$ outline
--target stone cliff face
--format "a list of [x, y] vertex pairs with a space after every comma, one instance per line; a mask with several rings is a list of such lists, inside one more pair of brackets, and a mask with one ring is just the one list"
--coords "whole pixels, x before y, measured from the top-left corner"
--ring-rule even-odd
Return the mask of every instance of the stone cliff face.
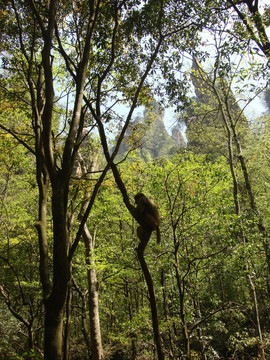
[[[165, 110], [157, 103], [152, 103], [144, 109], [143, 116], [138, 116], [132, 123], [134, 129], [139, 126], [141, 133], [141, 137], [136, 144], [140, 154], [144, 160], [147, 160], [167, 156], [172, 154], [181, 147], [185, 147], [185, 142], [180, 130], [176, 125], [174, 128], [171, 136], [166, 130], [164, 122], [164, 118]], [[121, 145], [119, 154], [122, 156], [130, 149], [129, 138], [132, 134], [132, 127], [127, 131], [126, 142]]]
[[196, 57], [194, 57], [190, 74], [195, 94], [191, 105], [187, 111], [187, 115], [185, 119], [186, 130], [186, 134], [188, 142], [188, 147], [197, 153], [206, 154], [211, 158], [223, 155], [227, 150], [227, 131], [221, 111], [221, 102], [224, 109], [228, 109], [227, 114], [234, 117], [236, 122], [239, 117], [242, 128], [240, 133], [244, 134], [248, 129], [248, 122], [239, 106], [236, 98], [224, 77], [218, 77], [213, 81], [212, 75], [204, 71]]

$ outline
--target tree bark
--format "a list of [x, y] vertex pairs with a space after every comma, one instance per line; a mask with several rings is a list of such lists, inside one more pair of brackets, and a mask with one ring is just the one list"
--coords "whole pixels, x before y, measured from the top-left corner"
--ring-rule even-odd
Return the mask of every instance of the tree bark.
[[46, 307], [45, 322], [45, 327], [44, 350], [44, 360], [61, 360], [62, 356], [62, 339], [63, 317], [63, 310], [59, 310], [53, 304], [51, 300], [49, 305], [48, 302]]
[[83, 237], [85, 246], [85, 250], [87, 269], [87, 275], [89, 295], [88, 296], [89, 306], [90, 328], [92, 358], [92, 360], [103, 360], [103, 351], [101, 334], [100, 325], [99, 313], [98, 292], [99, 285], [97, 280], [96, 273], [94, 254], [94, 238], [90, 234], [86, 225], [85, 225], [83, 233]]
[[69, 355], [70, 333], [71, 315], [71, 307], [72, 293], [71, 286], [69, 286], [66, 304], [66, 318], [64, 336], [63, 357], [63, 360], [69, 360]]
[[254, 304], [254, 308], [257, 326], [257, 330], [259, 339], [259, 343], [258, 358], [262, 360], [266, 360], [264, 349], [264, 343], [261, 329], [259, 312], [259, 308], [257, 298], [257, 294], [256, 289], [254, 283], [250, 274], [247, 275], [247, 276], [250, 286], [252, 293], [253, 300]]
[[[236, 191], [238, 184], [237, 185], [236, 175], [233, 164], [233, 160], [232, 151], [233, 153], [232, 140], [234, 142], [236, 149], [241, 168], [245, 183], [245, 187], [247, 192], [250, 204], [250, 207], [253, 213], [257, 220], [257, 226], [260, 233], [262, 237], [262, 243], [264, 248], [266, 260], [268, 268], [268, 272], [270, 275], [270, 254], [269, 237], [266, 228], [265, 228], [263, 219], [258, 209], [251, 182], [250, 177], [246, 163], [243, 153], [241, 144], [236, 128], [236, 124], [242, 114], [236, 114], [236, 118], [235, 122], [231, 112], [231, 104], [229, 98], [228, 86], [223, 78], [222, 80], [223, 84], [221, 89], [224, 93], [224, 99], [223, 99], [218, 87], [216, 86], [214, 82], [210, 84], [217, 98], [221, 112], [223, 121], [227, 130], [229, 145], [230, 167], [234, 183], [234, 192]], [[236, 213], [239, 214], [240, 212], [240, 205], [237, 198], [237, 194], [234, 193], [234, 198], [236, 209]]]
[[186, 359], [191, 360], [190, 344], [188, 327], [187, 326], [185, 311], [184, 297], [185, 291], [185, 284], [184, 279], [181, 280], [179, 269], [179, 261], [177, 251], [175, 251], [175, 263], [176, 277], [179, 294], [180, 304], [180, 315], [182, 327], [182, 330], [185, 344], [186, 354]]
[[[154, 336], [158, 357], [159, 360], [163, 360], [165, 359], [162, 347], [161, 339], [160, 335], [158, 315], [157, 309], [156, 298], [155, 294], [153, 281], [147, 265], [144, 258], [144, 251], [147, 244], [147, 241], [140, 241], [140, 242], [137, 249], [138, 258], [140, 262], [143, 273], [147, 284], [149, 295], [151, 310], [152, 317], [152, 321]], [[151, 234], [150, 232], [149, 236], [148, 241], [151, 235]]]
[[[169, 318], [169, 310], [168, 299], [167, 288], [165, 278], [165, 273], [163, 267], [161, 270], [161, 284], [163, 291], [163, 299], [164, 315], [167, 322]], [[170, 325], [168, 333], [169, 345], [169, 354], [171, 359], [175, 358], [174, 357], [173, 348], [173, 341], [172, 336], [173, 332]]]
[[66, 196], [63, 185], [64, 181], [60, 175], [53, 180], [52, 210], [53, 216], [53, 235], [54, 239], [53, 256], [53, 285], [51, 293], [49, 297], [45, 302], [45, 328], [44, 351], [44, 356], [45, 360], [60, 360], [62, 356], [62, 343], [63, 317], [65, 305], [70, 278], [70, 264], [68, 260], [68, 241], [67, 218]]
[[[85, 249], [85, 259], [87, 267], [88, 295], [89, 318], [90, 324], [91, 352], [93, 360], [99, 360], [103, 359], [103, 350], [99, 314], [99, 302], [98, 298], [99, 284], [97, 280], [95, 262], [95, 257], [94, 253], [95, 249], [95, 236], [96, 230], [95, 228], [93, 237], [90, 233], [86, 223], [84, 223], [82, 233]], [[77, 170], [80, 173], [87, 179], [92, 179], [92, 172], [98, 169], [98, 150], [92, 148], [91, 159], [89, 163], [89, 153], [78, 153], [79, 162]], [[90, 201], [91, 203], [90, 195], [86, 190], [84, 194], [84, 198], [81, 205], [81, 209], [78, 217], [82, 224], [83, 219], [87, 211]]]
[[[218, 92], [216, 88], [214, 87], [220, 106], [223, 120], [227, 131], [228, 138], [228, 142], [229, 160], [231, 173], [233, 181], [233, 190], [235, 206], [235, 211], [238, 216], [241, 214], [240, 204], [238, 195], [239, 191], [239, 185], [237, 179], [235, 168], [233, 162], [233, 146], [232, 141], [233, 137], [236, 146], [237, 152], [245, 182], [246, 189], [248, 194], [251, 208], [255, 216], [259, 219], [258, 228], [261, 234], [265, 237], [266, 233], [263, 223], [263, 221], [258, 211], [255, 199], [250, 182], [249, 175], [245, 160], [243, 156], [242, 149], [240, 142], [237, 135], [235, 125], [232, 119], [228, 102], [227, 97], [225, 102], [226, 106], [226, 113], [225, 113], [221, 99]], [[250, 272], [247, 259], [245, 259], [245, 265], [247, 273], [247, 278], [251, 291], [253, 300], [256, 319], [258, 336], [259, 336], [259, 358], [265, 360], [264, 345], [263, 338], [261, 330], [260, 320], [256, 289], [252, 278], [249, 273]], [[246, 237], [242, 228], [241, 233], [241, 237], [245, 245], [246, 243]], [[267, 250], [266, 252], [266, 258], [267, 256]], [[269, 261], [268, 264], [269, 267]]]
[[81, 299], [81, 317], [82, 331], [86, 346], [87, 346], [88, 352], [88, 358], [91, 360], [92, 360], [91, 350], [90, 337], [88, 332], [87, 321], [87, 310], [86, 299], [87, 293], [82, 291], [76, 283], [74, 279], [75, 278], [72, 278], [73, 284]]

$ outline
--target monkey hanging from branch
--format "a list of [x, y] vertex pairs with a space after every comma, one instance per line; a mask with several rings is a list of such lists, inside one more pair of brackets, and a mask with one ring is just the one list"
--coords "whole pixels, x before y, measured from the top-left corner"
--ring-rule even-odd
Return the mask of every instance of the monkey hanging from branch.
[[152, 200], [147, 197], [142, 193], [137, 193], [134, 197], [136, 205], [136, 212], [138, 220], [140, 225], [137, 229], [137, 234], [140, 241], [147, 243], [150, 238], [152, 232], [156, 230], [157, 236], [157, 243], [159, 244], [161, 240], [160, 233], [159, 224], [160, 222], [158, 209], [156, 205]]

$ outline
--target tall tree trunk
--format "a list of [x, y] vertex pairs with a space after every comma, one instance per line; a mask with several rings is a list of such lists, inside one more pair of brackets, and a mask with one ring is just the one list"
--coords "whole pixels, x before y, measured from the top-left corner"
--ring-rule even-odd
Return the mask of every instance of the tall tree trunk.
[[[207, 342], [204, 338], [202, 332], [201, 326], [198, 326], [197, 329], [197, 335], [200, 346], [201, 354], [201, 360], [207, 360], [206, 350], [207, 348]], [[199, 319], [203, 318], [202, 317], [200, 307], [200, 302], [198, 298], [198, 300], [193, 298], [193, 304], [196, 318]]]
[[[241, 211], [238, 193], [239, 193], [239, 187], [236, 174], [235, 168], [233, 162], [232, 132], [236, 143], [237, 151], [245, 181], [247, 191], [249, 195], [250, 205], [254, 213], [257, 217], [259, 216], [261, 222], [263, 221], [258, 213], [249, 178], [248, 170], [247, 170], [240, 143], [236, 134], [235, 126], [232, 121], [232, 119], [229, 114], [230, 124], [228, 123], [227, 118], [223, 109], [221, 102], [220, 101], [223, 120], [225, 124], [227, 130], [228, 138], [228, 145], [230, 168], [233, 181], [233, 192], [234, 196], [235, 208], [236, 215], [240, 215]], [[247, 259], [245, 259], [245, 266], [247, 274], [247, 278], [249, 286], [251, 290], [254, 306], [254, 308], [257, 326], [257, 330], [260, 343], [259, 344], [259, 358], [263, 360], [265, 359], [264, 347], [263, 336], [262, 336], [260, 320], [256, 289], [253, 281], [251, 277]], [[246, 245], [246, 237], [244, 233], [243, 229], [241, 229], [241, 236], [242, 240]], [[261, 233], [265, 234], [264, 227], [262, 223], [263, 228], [260, 229], [260, 224], [259, 229]], [[228, 112], [230, 110], [227, 108]]]
[[52, 206], [54, 239], [53, 264], [53, 287], [50, 296], [45, 302], [45, 328], [44, 351], [44, 356], [45, 360], [61, 360], [62, 356], [63, 317], [68, 288], [70, 280], [70, 264], [68, 260], [68, 240], [66, 198], [63, 184], [64, 182], [59, 175], [53, 184]]
[[66, 304], [66, 317], [65, 328], [64, 337], [63, 356], [63, 360], [69, 360], [69, 351], [70, 337], [70, 333], [71, 315], [71, 307], [72, 293], [71, 286], [69, 286]]
[[[137, 249], [138, 258], [140, 262], [142, 270], [144, 274], [148, 289], [150, 301], [151, 311], [152, 317], [152, 321], [154, 336], [158, 357], [159, 360], [163, 360], [165, 359], [162, 347], [161, 339], [160, 335], [158, 315], [156, 301], [156, 297], [155, 295], [153, 281], [147, 265], [144, 258], [144, 251], [147, 244], [147, 242], [145, 241], [140, 241], [140, 242]], [[150, 239], [151, 234], [151, 232], [149, 237]]]
[[[266, 229], [264, 225], [263, 219], [258, 209], [252, 186], [248, 169], [246, 165], [246, 161], [243, 155], [242, 147], [239, 138], [236, 128], [236, 123], [241, 115], [242, 114], [237, 114], [238, 117], [235, 122], [231, 112], [231, 104], [229, 100], [228, 91], [225, 92], [225, 99], [223, 100], [219, 92], [217, 87], [213, 83], [212, 87], [216, 95], [221, 110], [222, 118], [228, 133], [229, 149], [230, 163], [231, 171], [233, 178], [234, 183], [236, 180], [235, 173], [233, 163], [232, 150], [233, 152], [232, 143], [232, 138], [236, 147], [237, 153], [245, 183], [245, 187], [247, 192], [250, 204], [250, 207], [254, 215], [257, 219], [257, 226], [260, 233], [262, 237], [262, 241], [265, 253], [268, 268], [268, 272], [270, 275], [270, 254], [269, 237]], [[234, 198], [236, 206], [236, 213], [240, 213], [240, 208], [239, 203], [235, 194], [234, 193]], [[228, 87], [224, 81], [223, 87], [226, 91], [227, 87]], [[234, 192], [238, 185], [237, 182], [234, 185]], [[237, 205], [239, 207], [237, 210]]]
[[81, 299], [81, 317], [82, 331], [86, 346], [87, 346], [88, 352], [88, 358], [91, 360], [92, 360], [91, 351], [90, 337], [88, 332], [87, 319], [87, 306], [86, 301], [87, 293], [82, 292], [82, 291], [76, 283], [74, 279], [75, 278], [72, 278], [73, 284]]
[[257, 226], [260, 233], [261, 234], [268, 267], [268, 272], [270, 275], [270, 256], [269, 237], [266, 229], [264, 225], [263, 219], [259, 211], [257, 206], [256, 201], [250, 180], [250, 178], [245, 159], [243, 155], [242, 148], [238, 137], [236, 131], [234, 124], [233, 124], [231, 120], [231, 126], [237, 150], [237, 154], [240, 162], [243, 175], [245, 182], [245, 186], [249, 197], [250, 205], [252, 211], [257, 219]]
[[[166, 321], [169, 321], [169, 308], [168, 301], [167, 288], [165, 278], [165, 273], [163, 267], [161, 270], [161, 284], [163, 291], [163, 302], [164, 314]], [[171, 359], [175, 358], [174, 357], [173, 350], [173, 343], [172, 336], [173, 332], [170, 324], [168, 332], [169, 350], [169, 354]]]
[[[96, 229], [94, 230], [94, 234], [92, 237], [86, 224], [84, 224], [82, 235], [85, 247], [85, 256], [87, 267], [88, 293], [89, 318], [90, 324], [91, 351], [93, 360], [99, 360], [103, 359], [103, 350], [99, 314], [99, 302], [98, 297], [99, 285], [97, 280], [95, 262], [95, 257], [94, 253], [95, 249], [95, 237]], [[78, 153], [78, 157], [79, 161], [77, 169], [78, 173], [80, 173], [88, 179], [92, 178], [92, 173], [98, 169], [98, 157], [99, 153], [97, 149], [92, 149], [92, 157], [90, 163], [88, 158], [90, 154]], [[82, 220], [87, 210], [90, 198], [89, 192], [85, 191], [84, 198], [82, 202], [80, 213], [78, 217], [81, 221]]]
[[86, 224], [84, 227], [83, 236], [85, 247], [86, 260], [87, 268], [87, 274], [89, 294], [88, 296], [89, 306], [90, 328], [91, 343], [91, 347], [92, 355], [93, 360], [103, 360], [103, 351], [101, 333], [100, 327], [99, 310], [98, 295], [99, 285], [97, 280], [96, 273], [94, 253], [94, 249], [95, 235], [92, 237], [89, 232]]
[[184, 296], [185, 288], [184, 279], [181, 280], [179, 268], [179, 261], [177, 252], [175, 252], [175, 263], [176, 277], [179, 294], [180, 304], [180, 315], [182, 327], [182, 330], [184, 338], [186, 353], [186, 359], [191, 360], [190, 345], [189, 333], [187, 325], [185, 311]]
[[[128, 279], [125, 279], [125, 292], [126, 300], [128, 303], [128, 310], [129, 316], [129, 320], [131, 323], [133, 319], [133, 315], [132, 298], [133, 300], [132, 292], [129, 287], [129, 284]], [[132, 355], [131, 358], [132, 360], [136, 360], [137, 356], [136, 339], [136, 334], [134, 333], [130, 333], [132, 345], [131, 348]]]
[[63, 310], [58, 309], [53, 303], [53, 299], [46, 304], [45, 325], [44, 353], [44, 360], [62, 360], [62, 339], [63, 317]]
[[257, 298], [257, 294], [255, 286], [251, 276], [248, 274], [247, 276], [250, 286], [252, 293], [253, 300], [254, 304], [254, 310], [256, 319], [257, 327], [257, 331], [259, 339], [259, 346], [258, 355], [258, 359], [265, 360], [266, 360], [264, 349], [264, 343], [261, 329], [259, 312], [259, 308]]
[[[49, 177], [47, 173], [45, 165], [39, 164], [39, 159], [37, 159], [37, 174], [36, 176], [39, 188], [39, 213], [38, 220], [35, 225], [38, 233], [39, 251], [40, 257], [39, 266], [40, 280], [42, 285], [43, 293], [43, 298], [46, 299], [48, 298], [51, 288], [49, 273], [49, 263], [47, 233], [47, 201], [49, 182]], [[43, 169], [38, 168], [42, 165]]]

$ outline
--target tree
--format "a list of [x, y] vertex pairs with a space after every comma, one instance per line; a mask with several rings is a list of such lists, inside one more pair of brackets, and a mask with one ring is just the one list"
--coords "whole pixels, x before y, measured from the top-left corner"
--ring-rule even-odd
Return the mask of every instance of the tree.
[[[212, 77], [199, 67], [200, 73], [200, 79], [205, 82], [212, 93], [218, 105], [218, 109], [222, 123], [226, 132], [228, 151], [228, 160], [230, 167], [233, 184], [233, 189], [235, 209], [236, 215], [240, 217], [251, 210], [252, 214], [256, 219], [258, 229], [264, 249], [267, 264], [269, 273], [269, 243], [267, 237], [267, 229], [263, 218], [259, 211], [254, 191], [254, 187], [251, 180], [250, 173], [242, 148], [242, 142], [246, 137], [244, 124], [248, 124], [243, 117], [242, 110], [238, 107], [231, 94], [231, 91], [228, 85], [228, 72], [226, 78], [224, 67], [219, 68], [220, 62], [222, 65], [222, 56], [218, 54], [216, 62], [216, 67]], [[261, 329], [261, 324], [257, 296], [257, 290], [251, 275], [250, 263], [247, 259], [245, 263], [248, 281], [254, 304], [256, 319], [258, 338], [258, 356], [265, 359], [265, 347]], [[238, 170], [240, 171], [243, 184], [249, 204], [249, 208], [246, 208], [243, 193], [240, 195], [240, 183]], [[249, 240], [247, 235], [240, 225], [239, 235], [239, 239], [245, 246]]]
[[[5, 13], [9, 15], [9, 20], [4, 25], [3, 48], [3, 79], [16, 79], [17, 83], [4, 83], [4, 92], [12, 95], [23, 103], [27, 110], [28, 115], [25, 123], [26, 133], [12, 126], [6, 117], [1, 124], [1, 128], [21, 143], [35, 157], [36, 177], [39, 193], [38, 218], [35, 225], [37, 230], [40, 255], [40, 278], [42, 286], [45, 311], [44, 351], [45, 359], [60, 359], [62, 355], [62, 342], [63, 318], [67, 295], [71, 284], [72, 261], [88, 217], [99, 189], [109, 169], [112, 168], [129, 210], [134, 216], [134, 209], [130, 204], [114, 161], [136, 106], [147, 102], [150, 84], [146, 84], [146, 79], [153, 69], [160, 52], [166, 52], [170, 43], [180, 47], [186, 47], [188, 38], [194, 39], [203, 19], [200, 13], [196, 14], [194, 4], [187, 2], [179, 5], [174, 1], [147, 2], [141, 6], [135, 0], [110, 2], [101, 0], [59, 2], [55, 0], [48, 2], [27, 0], [22, 2], [15, 1], [6, 3]], [[82, 129], [86, 129], [89, 133], [97, 128], [106, 162], [98, 177], [85, 207], [77, 229], [72, 226], [74, 216], [70, 192], [73, 182], [74, 167], [80, 145], [86, 140]], [[114, 119], [117, 127], [123, 122], [122, 129], [113, 152], [109, 151], [107, 133], [109, 125], [114, 125]], [[130, 103], [130, 109], [125, 119], [116, 116], [113, 110], [114, 105], [123, 102]], [[53, 228], [52, 239], [48, 233], [48, 203], [51, 207]], [[176, 36], [180, 31], [183, 35], [181, 40]], [[97, 351], [97, 360], [103, 356]], [[52, 270], [49, 262], [52, 256]]]
[[[0, 288], [1, 299], [5, 305], [1, 305], [1, 311], [9, 316], [14, 316], [16, 324], [20, 330], [18, 352], [28, 351], [39, 356], [36, 351], [41, 346], [34, 339], [40, 325], [41, 307], [42, 300], [38, 283], [38, 275], [36, 269], [38, 262], [35, 255], [38, 250], [35, 240], [35, 233], [32, 225], [33, 221], [32, 214], [36, 212], [35, 202], [37, 198], [37, 190], [35, 184], [35, 176], [33, 170], [33, 159], [30, 153], [8, 133], [0, 132], [1, 144], [1, 155], [0, 178], [1, 189], [0, 202], [0, 225], [1, 238], [0, 251], [1, 273], [2, 282]], [[18, 102], [17, 110], [13, 98], [5, 98], [0, 102], [1, 110], [1, 120], [5, 119], [10, 113], [14, 114], [10, 120], [10, 125], [24, 131], [24, 121], [27, 115]], [[3, 345], [5, 340], [6, 334], [2, 328]], [[1, 355], [5, 357], [5, 346]], [[11, 323], [15, 325], [15, 321], [11, 319]]]
[[266, 29], [269, 25], [269, 12], [270, 10], [269, 5], [260, 4], [258, 0], [247, 0], [239, 2], [232, 0], [228, 0], [227, 2], [232, 8], [238, 16], [238, 20], [235, 21], [234, 28], [236, 31], [237, 35], [241, 35], [241, 38], [246, 41], [250, 38], [256, 46], [252, 49], [257, 53], [262, 52], [269, 61], [270, 59], [270, 41]]

